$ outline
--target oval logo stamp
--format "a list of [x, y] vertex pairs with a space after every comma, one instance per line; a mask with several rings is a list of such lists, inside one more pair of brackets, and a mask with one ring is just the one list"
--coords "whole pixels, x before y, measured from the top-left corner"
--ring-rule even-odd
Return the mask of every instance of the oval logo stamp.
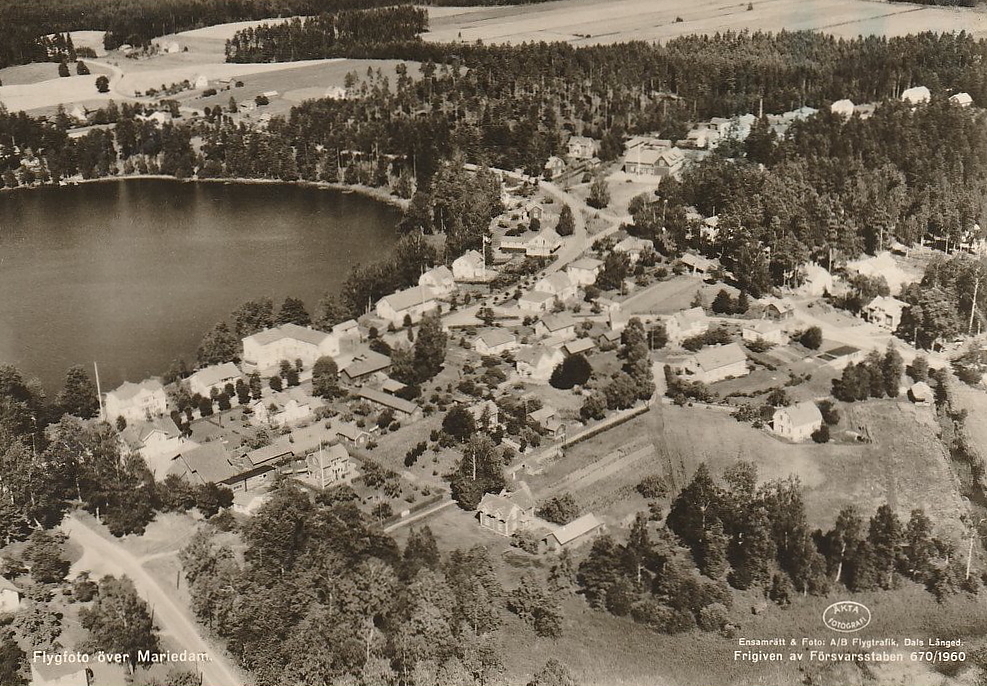
[[853, 601], [840, 601], [832, 604], [825, 609], [822, 615], [823, 622], [826, 627], [837, 632], [848, 633], [856, 632], [868, 626], [871, 620], [871, 611], [861, 603]]

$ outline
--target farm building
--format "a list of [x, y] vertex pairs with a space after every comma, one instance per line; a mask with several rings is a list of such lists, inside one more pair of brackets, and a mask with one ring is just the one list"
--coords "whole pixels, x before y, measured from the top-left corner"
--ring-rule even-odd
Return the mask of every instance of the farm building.
[[551, 532], [542, 539], [547, 550], [553, 552], [560, 552], [564, 549], [576, 547], [594, 538], [603, 530], [603, 524], [593, 513], [588, 513], [565, 525]]
[[838, 370], [841, 370], [851, 363], [856, 363], [860, 362], [864, 359], [865, 355], [864, 351], [855, 347], [847, 345], [843, 345], [820, 353], [817, 357], [829, 366]]
[[823, 421], [821, 413], [816, 404], [810, 401], [806, 401], [787, 407], [779, 407], [774, 411], [772, 421], [772, 428], [778, 435], [793, 441], [801, 441], [808, 440], [812, 434], [822, 426]]
[[687, 367], [698, 380], [704, 383], [711, 384], [729, 378], [743, 377], [749, 373], [746, 354], [739, 344], [735, 343], [725, 345], [705, 348], [694, 354], [687, 363]]
[[118, 417], [122, 417], [128, 421], [142, 421], [165, 414], [167, 410], [167, 398], [164, 388], [160, 382], [154, 379], [150, 379], [137, 383], [125, 382], [118, 388], [107, 393], [104, 400], [105, 418], [109, 421], [114, 421]]

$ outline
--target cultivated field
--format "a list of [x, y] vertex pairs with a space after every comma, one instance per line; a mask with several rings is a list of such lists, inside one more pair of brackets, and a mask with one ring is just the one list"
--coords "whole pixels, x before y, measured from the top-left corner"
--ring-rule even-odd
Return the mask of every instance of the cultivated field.
[[702, 0], [685, 4], [668, 0], [561, 0], [554, 2], [516, 7], [472, 8], [429, 8], [431, 30], [424, 39], [439, 42], [481, 40], [486, 43], [519, 43], [527, 41], [566, 41], [576, 45], [607, 44], [634, 40], [663, 41], [686, 34], [709, 34], [730, 30], [814, 30], [845, 37], [864, 35], [896, 36], [925, 31], [967, 31], [979, 36], [987, 35], [987, 13], [977, 10], [919, 6], [862, 0], [754, 0], [749, 12], [747, 2], [724, 2], [720, 0]]

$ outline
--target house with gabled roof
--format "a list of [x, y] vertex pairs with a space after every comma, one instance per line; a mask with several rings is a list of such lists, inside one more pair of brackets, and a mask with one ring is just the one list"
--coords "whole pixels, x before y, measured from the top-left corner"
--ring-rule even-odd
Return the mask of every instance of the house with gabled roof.
[[[127, 447], [139, 453], [154, 473], [156, 464], [160, 464], [163, 459], [172, 459], [183, 451], [192, 449], [196, 444], [188, 439], [181, 431], [170, 417], [158, 417], [150, 421], [132, 424], [127, 426], [121, 433], [121, 439]], [[155, 474], [156, 478], [164, 475]]]
[[162, 384], [155, 379], [149, 379], [138, 383], [125, 382], [115, 390], [106, 393], [104, 400], [105, 415], [108, 421], [113, 421], [118, 417], [122, 417], [128, 421], [142, 421], [162, 415], [167, 412], [167, 396]]
[[305, 459], [309, 480], [319, 488], [324, 489], [342, 483], [348, 482], [357, 476], [357, 468], [345, 447], [338, 443], [335, 443], [308, 454]]
[[526, 483], [520, 482], [517, 488], [512, 492], [505, 489], [499, 494], [488, 493], [483, 496], [477, 508], [477, 516], [480, 526], [504, 536], [511, 536], [530, 522], [534, 513], [535, 501]]
[[568, 156], [574, 159], [585, 160], [589, 160], [596, 156], [599, 150], [599, 141], [585, 136], [571, 136], [567, 143]]
[[906, 103], [913, 106], [920, 104], [925, 104], [929, 102], [931, 98], [931, 94], [929, 88], [924, 86], [916, 86], [904, 90], [901, 94], [901, 100]]
[[587, 257], [574, 261], [567, 266], [566, 271], [573, 283], [578, 286], [585, 286], [594, 284], [603, 265], [603, 261], [593, 258]]
[[198, 394], [208, 399], [213, 388], [223, 392], [227, 384], [235, 384], [237, 380], [241, 378], [241, 373], [238, 367], [231, 362], [209, 366], [194, 372], [188, 379], [189, 389], [193, 395]]
[[480, 281], [486, 279], [486, 268], [483, 254], [476, 250], [470, 250], [452, 262], [452, 273], [455, 281], [464, 282]]
[[559, 250], [563, 242], [562, 237], [556, 232], [554, 228], [545, 228], [525, 243], [525, 255], [531, 257], [549, 257]]
[[547, 382], [556, 366], [563, 361], [564, 355], [560, 349], [537, 345], [522, 348], [515, 354], [515, 367], [519, 377], [540, 382]]
[[632, 263], [636, 263], [640, 258], [644, 251], [654, 251], [654, 242], [651, 240], [632, 236], [628, 236], [613, 246], [613, 251], [619, 253], [626, 253]]
[[350, 422], [334, 422], [330, 431], [336, 435], [340, 440], [354, 446], [363, 447], [373, 439], [373, 433]]
[[195, 486], [208, 483], [221, 484], [226, 484], [237, 474], [231, 461], [231, 455], [219, 441], [212, 441], [183, 450], [174, 461], [168, 471], [168, 475], [176, 475]]
[[369, 402], [383, 409], [390, 409], [397, 419], [413, 421], [422, 418], [422, 411], [420, 406], [416, 403], [375, 389], [367, 388], [361, 388], [358, 394], [360, 398]]
[[499, 328], [490, 328], [479, 332], [473, 344], [474, 350], [481, 355], [500, 355], [517, 349], [518, 345], [516, 337], [512, 332]]
[[403, 326], [406, 315], [414, 323], [419, 322], [425, 313], [435, 310], [438, 306], [437, 297], [431, 288], [419, 285], [399, 291], [381, 298], [377, 303], [375, 310], [378, 317], [397, 326]]
[[546, 315], [539, 320], [535, 326], [535, 333], [540, 336], [549, 336], [563, 340], [574, 338], [576, 334], [576, 319], [569, 313], [564, 311], [559, 313]]
[[898, 329], [903, 312], [910, 305], [896, 298], [888, 296], [877, 296], [862, 308], [862, 313], [868, 321], [893, 332]]
[[542, 312], [547, 311], [554, 302], [555, 297], [551, 294], [540, 291], [534, 290], [528, 291], [522, 294], [517, 303], [518, 309], [525, 312]]
[[780, 436], [796, 442], [808, 440], [814, 432], [820, 429], [823, 423], [822, 415], [816, 404], [810, 400], [785, 407], [779, 407], [773, 412], [772, 425], [772, 430]]
[[742, 328], [742, 339], [749, 342], [754, 342], [761, 341], [775, 345], [786, 345], [789, 341], [789, 337], [787, 332], [783, 323], [779, 321], [767, 319], [746, 321]]
[[446, 265], [439, 265], [422, 274], [419, 280], [419, 286], [423, 286], [432, 290], [436, 297], [446, 297], [457, 289], [453, 273]]
[[4, 577], [0, 577], [0, 614], [12, 614], [17, 612], [21, 606], [22, 591], [10, 581]]
[[711, 325], [709, 319], [702, 307], [694, 307], [689, 309], [678, 312], [663, 319], [669, 342], [673, 345], [680, 345], [685, 339], [706, 333]]
[[566, 169], [566, 163], [561, 157], [555, 156], [550, 156], [543, 167], [543, 174], [548, 180], [557, 179], [565, 173]]
[[969, 93], [965, 92], [960, 92], [949, 96], [949, 102], [960, 107], [969, 107], [973, 104], [973, 100]]
[[704, 348], [693, 355], [686, 364], [686, 368], [694, 375], [695, 379], [707, 384], [711, 384], [729, 378], [734, 378], [747, 375], [750, 371], [747, 365], [747, 355], [738, 343], [734, 342], [726, 345], [708, 347]]
[[341, 354], [339, 337], [334, 333], [329, 333], [291, 323], [281, 325], [263, 330], [242, 339], [244, 368], [257, 371], [276, 368], [283, 359], [291, 362], [300, 359], [305, 366], [310, 367], [322, 356], [336, 357]]
[[543, 277], [535, 283], [534, 290], [548, 293], [560, 302], [564, 302], [575, 298], [578, 292], [577, 287], [565, 272], [557, 271]]
[[605, 525], [592, 513], [588, 513], [547, 534], [542, 540], [543, 545], [548, 551], [559, 553], [564, 549], [577, 547], [594, 538], [603, 531]]
[[372, 350], [367, 349], [357, 354], [349, 364], [341, 370], [340, 374], [344, 380], [352, 384], [362, 383], [378, 375], [383, 375], [384, 371], [390, 367], [391, 363], [390, 357]]

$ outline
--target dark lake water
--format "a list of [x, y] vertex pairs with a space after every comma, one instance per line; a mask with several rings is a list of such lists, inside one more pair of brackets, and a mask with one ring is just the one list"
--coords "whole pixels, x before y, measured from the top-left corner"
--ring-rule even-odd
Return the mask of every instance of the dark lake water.
[[182, 183], [164, 180], [129, 180], [62, 188], [0, 193], [0, 363], [17, 365], [27, 377], [38, 377], [52, 393], [60, 384], [69, 365], [98, 363], [104, 390], [162, 372], [179, 356], [192, 363], [202, 334], [245, 300], [269, 295], [277, 305], [288, 295], [302, 298], [311, 311], [324, 291], [337, 292], [353, 263], [371, 261], [385, 255], [396, 241], [397, 209], [359, 195], [286, 185], [238, 185]]

